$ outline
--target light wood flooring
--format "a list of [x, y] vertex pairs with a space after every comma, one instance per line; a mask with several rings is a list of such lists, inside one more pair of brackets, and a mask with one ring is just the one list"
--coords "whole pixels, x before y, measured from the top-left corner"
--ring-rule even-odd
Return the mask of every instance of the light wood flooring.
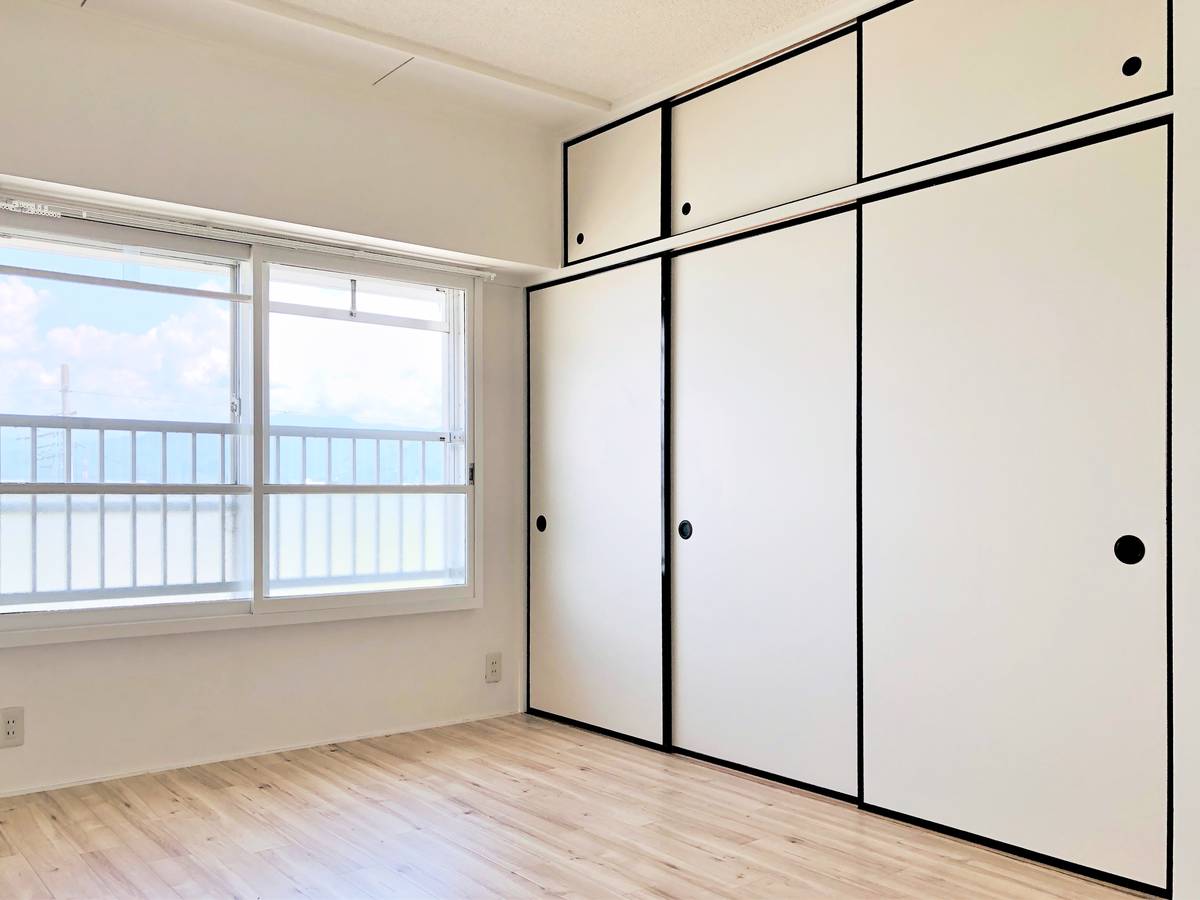
[[562, 896], [585, 897], [1115, 898], [1135, 896], [857, 810], [848, 805], [544, 720], [513, 717], [237, 760], [0, 800], [0, 898], [51, 897], [425, 898]]

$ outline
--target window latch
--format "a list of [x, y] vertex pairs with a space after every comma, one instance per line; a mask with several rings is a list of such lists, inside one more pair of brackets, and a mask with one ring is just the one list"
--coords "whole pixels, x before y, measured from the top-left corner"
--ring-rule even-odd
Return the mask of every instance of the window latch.
[[230, 404], [230, 409], [231, 415], [235, 418], [240, 417], [241, 409], [241, 402], [239, 397], [232, 397]]
[[475, 484], [475, 463], [470, 463], [468, 469], [468, 484], [473, 485]]

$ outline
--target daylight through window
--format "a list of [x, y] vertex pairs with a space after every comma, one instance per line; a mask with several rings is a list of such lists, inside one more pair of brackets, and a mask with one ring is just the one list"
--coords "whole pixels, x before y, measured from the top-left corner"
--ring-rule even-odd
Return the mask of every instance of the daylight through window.
[[271, 609], [470, 586], [472, 476], [466, 330], [469, 279], [391, 277], [393, 267], [288, 251], [289, 261], [251, 264], [249, 248], [231, 258], [141, 246], [54, 238], [41, 233], [0, 235], [0, 614], [135, 607], [194, 608], [197, 603]]

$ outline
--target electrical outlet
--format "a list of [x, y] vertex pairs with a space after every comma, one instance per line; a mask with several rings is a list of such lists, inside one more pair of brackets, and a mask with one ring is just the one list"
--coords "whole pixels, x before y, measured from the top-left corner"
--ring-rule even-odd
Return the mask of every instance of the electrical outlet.
[[14, 747], [24, 745], [24, 711], [22, 707], [13, 707], [0, 710], [0, 748]]
[[498, 683], [501, 679], [501, 653], [495, 652], [486, 655], [485, 660], [485, 683]]

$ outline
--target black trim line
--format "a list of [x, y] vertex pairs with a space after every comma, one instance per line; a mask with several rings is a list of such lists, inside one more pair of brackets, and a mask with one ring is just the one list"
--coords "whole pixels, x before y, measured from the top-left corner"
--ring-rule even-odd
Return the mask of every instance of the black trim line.
[[620, 118], [604, 124], [562, 143], [564, 147], [569, 147], [582, 142], [634, 120], [644, 115], [659, 109], [664, 105], [661, 101], [630, 113]]
[[675, 746], [673, 753], [699, 761], [718, 766], [743, 774], [820, 795], [827, 798], [854, 805], [858, 803], [858, 798], [853, 795], [748, 766]]
[[707, 241], [663, 252], [670, 258], [675, 258], [757, 236], [855, 210], [856, 202], [848, 201], [844, 204], [823, 209], [807, 214], [770, 223], [754, 228], [736, 232]]
[[1158, 897], [1170, 896], [1165, 888], [1109, 873], [1087, 866], [990, 838], [868, 803], [862, 803], [858, 805], [862, 811], [931, 831], [1023, 859], [1052, 867], [1093, 880]]
[[673, 749], [673, 599], [672, 576], [672, 490], [671, 445], [672, 422], [671, 415], [671, 379], [672, 263], [668, 256], [661, 259], [661, 382], [660, 387], [661, 409], [662, 537], [661, 582], [662, 699], [662, 746], [667, 751]]
[[860, 25], [865, 22], [912, 2], [914, 0], [894, 0], [884, 4], [859, 16], [858, 19]]
[[525, 711], [530, 715], [623, 741], [627, 742], [653, 750], [665, 752], [661, 744], [642, 738], [630, 735], [542, 710], [530, 707]]
[[1097, 110], [1085, 113], [950, 152], [869, 175], [864, 175], [862, 167], [863, 125], [863, 97], [864, 83], [862, 69], [865, 30], [863, 26], [866, 22], [913, 2], [913, 0], [894, 0], [876, 9], [863, 14], [858, 19], [859, 33], [859, 74], [858, 81], [859, 103], [859, 144], [860, 148], [858, 184], [889, 176], [1036, 135], [1110, 114], [1142, 104], [1172, 96], [1174, 92], [1174, 58], [1173, 13], [1174, 0], [1167, 0], [1166, 69], [1166, 89], [1157, 92]]
[[856, 183], [861, 183], [863, 179], [863, 52], [863, 34], [862, 19], [856, 23], [856, 168], [855, 177]]
[[1083, 114], [1004, 137], [999, 138], [885, 171], [864, 176], [860, 176], [859, 183], [867, 183], [874, 180], [901, 173], [968, 154], [1044, 133], [1100, 117], [1143, 104], [1171, 96], [1171, 89], [1158, 92], [1099, 110]]
[[1167, 120], [1166, 274], [1166, 476], [1166, 583], [1167, 605], [1166, 609], [1167, 721], [1167, 809], [1166, 836], [1166, 874], [1167, 896], [1173, 895], [1174, 832], [1174, 747], [1173, 584], [1173, 307], [1173, 285], [1174, 143], [1173, 119]]
[[[1162, 116], [989, 163], [867, 196], [859, 200], [860, 219], [859, 326], [859, 363], [861, 367], [862, 322], [861, 317], [861, 208], [869, 203], [964, 179], [1162, 127], [1167, 129], [1167, 279], [1166, 304], [1167, 343], [1166, 528], [1167, 754], [1166, 887], [1157, 887], [927, 820], [862, 802], [860, 808], [871, 812], [1100, 881], [1157, 896], [1171, 897], [1173, 892], [1174, 790], [1173, 632], [1172, 453], [1172, 385], [1173, 333], [1172, 329], [1173, 257], [1173, 114]], [[861, 641], [861, 571], [859, 576], [860, 758], [860, 794], [863, 790], [862, 754], [863, 750], [861, 675], [863, 664]], [[859, 476], [859, 538], [861, 567], [861, 447], [860, 443]], [[861, 405], [862, 382], [860, 368], [859, 388]], [[859, 432], [861, 442], [861, 409], [860, 405]]]
[[[726, 218], [693, 226], [664, 236], [664, 238], [675, 238], [685, 236], [696, 231], [715, 227], [733, 222], [751, 215], [758, 215], [785, 206], [795, 203], [812, 200], [825, 195], [854, 188], [855, 182], [850, 182], [811, 194], [785, 200], [759, 209], [744, 213], [740, 213]], [[843, 203], [852, 203], [856, 200], [847, 200]]]
[[[842, 204], [725, 235], [684, 247], [658, 251], [628, 260], [612, 263], [598, 268], [566, 275], [558, 278], [528, 286], [525, 290], [529, 292], [557, 286], [617, 269], [662, 258], [673, 258], [701, 250], [816, 220], [824, 217], [854, 210], [858, 200], [849, 200]], [[623, 249], [627, 250], [639, 245], [632, 245]]]
[[[662, 101], [651, 106], [635, 112], [571, 140], [563, 143], [563, 189], [562, 206], [563, 268], [654, 242], [670, 235], [671, 165], [670, 101]], [[569, 176], [568, 151], [570, 147], [642, 116], [656, 111], [660, 112], [660, 159], [659, 163], [660, 187], [659, 234], [639, 241], [575, 259], [569, 259], [569, 210], [567, 186]]]
[[[717, 225], [824, 194], [1041, 134], [1172, 96], [1174, 92], [1174, 0], [1167, 0], [1167, 25], [1166, 86], [1165, 90], [1089, 112], [870, 175], [864, 175], [864, 81], [863, 77], [864, 23], [914, 1], [894, 0], [861, 15], [853, 22], [776, 56], [750, 66], [687, 94], [657, 102], [563, 142], [562, 147], [562, 264], [565, 268], [645, 245], [666, 238]], [[820, 46], [855, 33], [857, 44], [857, 149], [856, 180], [815, 194], [799, 197], [678, 232], [671, 232], [672, 209], [670, 183], [671, 179], [671, 110], [675, 107]], [[661, 177], [663, 182], [660, 212], [660, 235], [569, 261], [568, 212], [567, 192], [568, 178], [567, 151], [570, 147], [656, 110], [662, 110]]]
[[[564, 268], [590, 261], [615, 253], [632, 249], [666, 238], [731, 221], [741, 216], [760, 212], [850, 186], [841, 185], [819, 193], [783, 201], [777, 204], [701, 225], [689, 230], [672, 233], [671, 226], [673, 216], [672, 197], [672, 136], [671, 113], [673, 108], [736, 81], [757, 73], [838, 39], [859, 32], [859, 23], [855, 22], [766, 60], [677, 98], [669, 98], [639, 110], [564, 142], [562, 146], [562, 264]], [[660, 165], [661, 171], [660, 232], [657, 236], [573, 260], [569, 259], [568, 202], [568, 148], [656, 110], [662, 110]]]
[[562, 195], [561, 199], [562, 213], [562, 221], [561, 225], [562, 235], [562, 247], [561, 266], [566, 267], [569, 263], [568, 222], [568, 180], [569, 176], [568, 157], [568, 148], [566, 142], [562, 146]]
[[673, 140], [672, 123], [672, 106], [664, 103], [662, 110], [660, 142], [660, 217], [659, 238], [665, 238], [671, 235], [673, 172], [672, 144]]
[[662, 234], [635, 242], [588, 256], [568, 261], [564, 260], [564, 264], [563, 268], [567, 268], [598, 259], [617, 253], [634, 249], [656, 242], [663, 239]]
[[1167, 125], [1171, 122], [1172, 114], [1161, 116], [1124, 126], [1111, 130], [1038, 149], [1013, 157], [1006, 158], [890, 189], [860, 198], [859, 203], [864, 205], [931, 187], [960, 180], [982, 174], [1007, 168], [1027, 162], [1052, 156]]
[[1173, 94], [1174, 88], [1174, 0], [1167, 0], [1167, 95]]
[[[532, 292], [657, 259], [663, 261], [664, 299], [670, 298], [670, 260], [680, 256], [854, 210], [859, 218], [856, 254], [857, 380], [856, 416], [857, 482], [857, 570], [859, 797], [851, 797], [676, 747], [670, 741], [668, 718], [664, 714], [664, 743], [659, 744], [530, 707], [529, 642], [530, 613], [529, 592], [530, 559], [527, 552], [526, 657], [526, 706], [529, 714], [665, 752], [672, 752], [754, 776], [854, 802], [862, 810], [1105, 883], [1157, 896], [1172, 897], [1174, 847], [1173, 582], [1172, 442], [1173, 300], [1173, 114], [1167, 114], [1147, 120], [870, 195], [837, 206], [673, 250], [666, 250], [584, 272], [576, 273], [526, 288], [527, 460], [527, 549], [530, 543], [529, 522], [529, 393], [530, 341], [529, 296]], [[862, 208], [869, 203], [1078, 149], [1164, 126], [1168, 133], [1167, 198], [1167, 525], [1167, 813], [1167, 888], [1157, 887], [864, 802], [864, 760], [862, 610]], [[670, 617], [669, 588], [664, 585], [664, 624]], [[667, 701], [667, 670], [664, 662], [664, 705]], [[669, 487], [664, 488], [664, 510], [669, 509]], [[669, 557], [664, 555], [664, 578], [669, 578]], [[669, 446], [664, 444], [664, 463], [669, 464]], [[663, 394], [669, 402], [669, 383], [663, 384]], [[887, 9], [913, 1], [899, 0]], [[669, 407], [664, 405], [664, 421], [668, 421]], [[663, 323], [669, 326], [669, 308]], [[664, 533], [665, 548], [671, 539]]]
[[856, 207], [945, 183], [951, 182], [1070, 151], [1169, 124], [1173, 118], [1170, 113], [1161, 116], [1058, 144], [1054, 144], [1018, 155], [975, 166], [849, 200], [843, 204], [726, 235], [676, 249], [664, 250], [583, 272], [578, 272], [528, 287], [527, 292], [567, 283], [597, 274], [663, 257], [673, 258], [750, 237], [848, 211]]
[[679, 106], [740, 80], [802, 55], [807, 52], [851, 34], [858, 30], [857, 22], [853, 22], [828, 33], [818, 36], [803, 44], [737, 71], [732, 74], [669, 101], [671, 106]]
[[525, 289], [528, 293], [569, 283], [585, 278], [622, 268], [647, 262], [665, 257], [666, 253], [661, 251], [656, 253], [646, 255], [631, 260], [618, 262], [595, 269], [575, 273], [559, 278], [529, 286]]
[[532, 477], [531, 456], [532, 452], [531, 429], [531, 318], [530, 288], [525, 290], [525, 364], [526, 464], [526, 557], [525, 652], [525, 709], [531, 708], [531, 600], [532, 568], [531, 564], [532, 534], [530, 526], [532, 519], [532, 508], [531, 499]]
[[[780, 207], [844, 190], [890, 176], [1068, 126], [1117, 112], [1124, 109], [1172, 96], [1170, 90], [1048, 125], [884, 172], [867, 176], [862, 175], [862, 163], [864, 142], [861, 103], [861, 80], [859, 82], [860, 103], [858, 129], [858, 179], [817, 193], [784, 200], [778, 203], [672, 233], [669, 228], [671, 210], [669, 197], [663, 201], [667, 223], [665, 233], [617, 248], [574, 260], [567, 261], [566, 201], [564, 192], [563, 268], [578, 265], [620, 252], [638, 248], [671, 237], [681, 237], [692, 232], [725, 224], [747, 216], [761, 214]], [[940, 176], [924, 181], [894, 189], [898, 191], [916, 189], [933, 183], [940, 178], [951, 178], [960, 173], [953, 173], [947, 176]], [[1031, 154], [1044, 152], [1039, 150], [983, 165], [997, 165], [1034, 158]], [[892, 195], [891, 190], [875, 195], [870, 195], [846, 203], [864, 202]], [[1076, 142], [1051, 146], [1073, 149]], [[972, 173], [980, 171], [984, 166], [962, 170]], [[564, 156], [564, 187], [566, 182], [565, 154]], [[1077, 141], [1087, 141], [1096, 136], [1088, 136]], [[1112, 135], [1113, 131], [1104, 131], [1100, 135]], [[1145, 121], [1155, 121], [1168, 115]], [[661, 251], [668, 254], [674, 251]], [[906, 3], [913, 0], [902, 0]]]
[[[673, 671], [670, 551], [671, 547], [670, 472], [670, 325], [671, 299], [670, 263], [666, 254], [659, 253], [525, 288], [526, 412], [526, 572], [525, 641], [526, 668], [525, 707], [528, 713], [665, 751], [670, 751], [672, 738], [672, 675]], [[662, 689], [662, 743], [658, 744], [608, 729], [533, 708], [531, 698], [531, 621], [532, 569], [531, 561], [533, 512], [531, 504], [531, 348], [530, 296], [534, 291], [570, 283], [588, 277], [656, 260], [660, 263], [660, 433], [662, 489], [661, 507], [662, 529], [661, 569]]]
[[855, 360], [857, 373], [856, 384], [855, 502], [856, 550], [856, 640], [857, 654], [856, 663], [857, 731], [857, 791], [860, 804], [865, 797], [864, 734], [865, 727], [864, 708], [863, 621], [863, 496], [862, 482], [863, 472], [862, 455], [863, 441], [862, 412], [863, 390], [862, 380], [863, 366], [863, 295], [862, 284], [863, 262], [863, 213], [861, 204], [856, 204], [856, 257], [855, 302], [856, 344]]

